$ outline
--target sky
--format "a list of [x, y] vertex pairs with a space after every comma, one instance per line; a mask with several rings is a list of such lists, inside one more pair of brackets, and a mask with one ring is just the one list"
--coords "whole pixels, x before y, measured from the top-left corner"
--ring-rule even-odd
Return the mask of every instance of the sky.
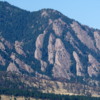
[[6, 1], [10, 3], [11, 4], [26, 10], [31, 11], [37, 11], [44, 8], [51, 8], [59, 11], [68, 17], [74, 19], [78, 21], [82, 24], [87, 25], [94, 28], [100, 29], [100, 0], [0, 0], [1, 1]]

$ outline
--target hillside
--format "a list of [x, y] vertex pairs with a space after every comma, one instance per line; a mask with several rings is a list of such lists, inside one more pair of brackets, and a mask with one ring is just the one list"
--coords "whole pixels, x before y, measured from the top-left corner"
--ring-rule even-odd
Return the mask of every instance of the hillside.
[[[85, 25], [83, 25], [73, 19], [71, 19], [64, 15], [58, 11], [51, 9], [44, 9], [34, 12], [32, 12], [26, 11], [9, 4], [9, 3], [0, 1], [0, 77], [0, 87], [1, 91], [0, 92], [4, 91], [5, 94], [9, 93], [12, 89], [19, 90], [23, 89], [23, 91], [32, 91], [36, 90], [37, 91], [46, 93], [65, 94], [77, 95], [94, 96], [100, 96], [100, 30], [91, 28]], [[11, 94], [13, 94], [12, 91]]]

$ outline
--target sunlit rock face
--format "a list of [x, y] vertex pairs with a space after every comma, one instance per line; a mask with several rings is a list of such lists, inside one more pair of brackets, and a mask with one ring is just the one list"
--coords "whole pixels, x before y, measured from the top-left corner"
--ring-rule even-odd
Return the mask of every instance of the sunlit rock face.
[[100, 51], [100, 32], [96, 31], [94, 33], [95, 43], [96, 41], [96, 46]]
[[10, 63], [7, 69], [7, 71], [15, 72], [19, 73], [19, 71], [17, 67], [14, 63]]
[[84, 68], [77, 53], [74, 51], [73, 54], [74, 58], [76, 62], [76, 70], [77, 74], [76, 72], [77, 76], [84, 76], [85, 75], [84, 71], [85, 73]]
[[89, 63], [88, 72], [90, 77], [94, 77], [92, 76], [99, 77], [100, 75], [100, 64], [90, 53], [88, 56]]
[[55, 36], [52, 34], [50, 34], [48, 46], [48, 60], [50, 64], [54, 64], [55, 52]]
[[58, 36], [62, 36], [63, 31], [64, 27], [65, 24], [67, 24], [60, 19], [57, 20], [56, 19], [53, 23], [53, 29], [56, 35]]
[[3, 43], [1, 41], [0, 44], [0, 48], [3, 52], [5, 49], [5, 47]]
[[61, 77], [70, 79], [71, 71], [70, 73], [70, 68], [71, 64], [70, 55], [65, 48], [61, 40], [57, 38], [55, 44], [55, 61], [53, 69], [53, 76], [56, 77]]
[[[73, 22], [71, 25], [71, 26], [74, 31], [76, 35], [83, 44], [84, 44], [90, 49], [96, 50], [96, 48], [94, 44], [94, 42], [90, 36], [89, 36], [87, 31], [82, 29], [80, 25], [76, 22]], [[93, 34], [93, 33], [92, 32], [92, 34]]]
[[17, 53], [21, 55], [25, 55], [25, 54], [22, 47], [23, 43], [18, 41], [15, 41], [15, 49]]

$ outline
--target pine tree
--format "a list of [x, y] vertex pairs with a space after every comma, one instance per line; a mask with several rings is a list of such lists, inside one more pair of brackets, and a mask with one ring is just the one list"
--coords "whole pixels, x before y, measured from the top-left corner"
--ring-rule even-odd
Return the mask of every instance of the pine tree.
[[1, 95], [0, 96], [0, 100], [2, 100]]

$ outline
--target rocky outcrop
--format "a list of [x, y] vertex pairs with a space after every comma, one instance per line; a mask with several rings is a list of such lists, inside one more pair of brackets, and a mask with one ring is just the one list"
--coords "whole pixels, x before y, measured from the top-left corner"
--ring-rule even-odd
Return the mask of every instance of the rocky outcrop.
[[44, 9], [41, 14], [42, 17], [46, 17], [49, 16], [48, 13], [48, 11], [47, 13]]
[[88, 73], [90, 77], [99, 77], [100, 75], [100, 64], [90, 53], [88, 56], [89, 61], [88, 72]]
[[13, 45], [2, 36], [0, 36], [0, 42], [1, 40], [0, 45], [1, 47], [0, 48], [3, 50], [7, 49], [4, 47], [6, 47], [10, 49], [14, 48], [13, 47]]
[[[13, 62], [15, 62], [18, 66], [20, 71], [22, 70], [22, 71], [25, 71], [29, 73], [33, 73], [34, 72], [30, 65], [30, 66], [22, 61], [16, 57], [16, 55], [13, 53], [11, 55], [10, 58], [13, 60]], [[15, 71], [19, 72], [18, 69], [14, 63], [11, 63], [9, 64], [8, 69], [7, 71], [12, 71], [15, 70]], [[12, 69], [14, 69], [12, 70]], [[11, 68], [12, 68], [12, 69]]]
[[57, 78], [61, 78], [62, 77], [68, 79], [70, 79], [71, 74], [70, 69], [71, 64], [70, 55], [65, 48], [64, 45], [60, 39], [56, 39], [55, 46], [55, 61], [53, 69], [53, 76]]
[[6, 62], [6, 61], [0, 54], [0, 65], [5, 66]]
[[7, 71], [14, 72], [20, 73], [18, 72], [20, 72], [18, 68], [17, 67], [14, 62], [12, 63], [10, 63], [7, 69]]
[[42, 54], [43, 50], [42, 52], [43, 47], [43, 43], [46, 32], [44, 30], [44, 34], [41, 34], [37, 37], [36, 44], [35, 57], [36, 59], [40, 61], [41, 65], [41, 70], [44, 71], [46, 70], [47, 64], [46, 62], [42, 60]]
[[84, 76], [85, 75], [85, 71], [83, 66], [77, 53], [74, 51], [73, 54], [74, 58], [76, 62], [76, 72], [77, 76]]
[[48, 46], [48, 60], [50, 64], [54, 64], [55, 54], [55, 38], [53, 34], [50, 34]]
[[89, 36], [87, 31], [83, 30], [80, 25], [76, 22], [74, 21], [71, 25], [71, 26], [74, 31], [76, 35], [83, 44], [84, 44], [90, 49], [96, 50], [94, 43], [94, 42], [90, 36]]
[[20, 69], [25, 71], [29, 73], [33, 73], [34, 72], [32, 68], [30, 68], [32, 67], [26, 64], [22, 61], [19, 59], [17, 59], [15, 60], [18, 65], [19, 65]]
[[58, 36], [62, 36], [63, 30], [66, 23], [64, 22], [60, 19], [56, 20], [53, 22], [53, 29], [56, 35]]
[[23, 43], [18, 41], [15, 41], [15, 49], [17, 53], [21, 55], [25, 55], [25, 54], [22, 47]]
[[100, 32], [95, 31], [94, 34], [95, 39], [96, 43], [96, 47], [100, 50]]
[[41, 71], [45, 72], [48, 65], [47, 64], [45, 61], [41, 60], [40, 64], [41, 62]]
[[42, 52], [43, 44], [45, 33], [43, 34], [41, 34], [37, 37], [36, 44], [35, 57], [36, 59], [41, 60], [42, 56]]
[[1, 41], [0, 44], [0, 49], [3, 51], [5, 51], [5, 47], [3, 43]]

